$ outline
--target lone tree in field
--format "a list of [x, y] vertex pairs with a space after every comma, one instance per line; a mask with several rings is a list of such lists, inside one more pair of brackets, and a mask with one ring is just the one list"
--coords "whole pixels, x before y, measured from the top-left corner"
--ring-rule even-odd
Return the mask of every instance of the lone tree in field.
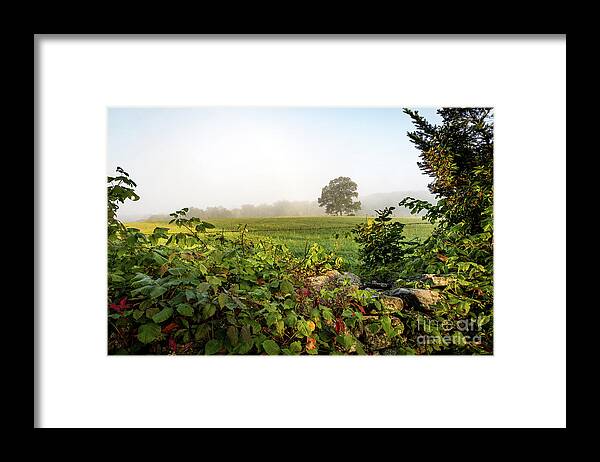
[[322, 188], [321, 197], [318, 198], [318, 203], [320, 207], [324, 206], [327, 214], [341, 216], [345, 214], [349, 215], [361, 209], [361, 204], [359, 201], [353, 202], [353, 197], [358, 197], [357, 188], [357, 184], [348, 177], [339, 177], [330, 181], [328, 185]]

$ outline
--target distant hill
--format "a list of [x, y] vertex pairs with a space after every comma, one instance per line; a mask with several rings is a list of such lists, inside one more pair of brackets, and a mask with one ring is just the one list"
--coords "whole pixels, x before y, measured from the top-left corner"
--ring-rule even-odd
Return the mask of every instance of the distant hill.
[[[411, 197], [417, 199], [435, 203], [436, 201], [433, 195], [428, 190], [420, 190], [418, 191], [397, 191], [385, 193], [376, 193], [359, 197], [362, 206], [361, 211], [357, 214], [368, 215], [376, 215], [375, 210], [380, 210], [384, 208], [393, 206], [397, 208], [393, 211], [393, 216], [410, 216], [410, 210], [405, 207], [399, 207], [398, 203], [406, 197]], [[420, 215], [424, 214], [423, 211]]]

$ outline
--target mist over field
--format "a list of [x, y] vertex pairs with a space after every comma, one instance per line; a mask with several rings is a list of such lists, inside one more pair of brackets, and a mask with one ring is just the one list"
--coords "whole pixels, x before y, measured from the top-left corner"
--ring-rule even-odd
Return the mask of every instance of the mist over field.
[[[192, 206], [187, 216], [207, 219], [222, 218], [248, 218], [271, 217], [299, 217], [326, 216], [325, 210], [316, 201], [278, 201], [268, 204], [244, 204], [238, 208], [229, 209], [219, 206], [202, 209]], [[396, 207], [392, 216], [405, 217], [412, 215], [406, 207], [398, 207], [398, 203], [407, 196], [436, 203], [435, 197], [428, 191], [396, 191], [388, 193], [379, 193], [357, 198], [361, 201], [362, 207], [355, 215], [362, 216], [376, 216], [376, 211], [391, 206]], [[171, 220], [168, 212], [146, 215], [129, 215], [121, 214], [121, 218], [129, 222], [142, 221], [158, 222]], [[422, 212], [416, 216], [424, 214]]]
[[[430, 179], [422, 174], [417, 165], [418, 153], [405, 134], [413, 128], [407, 115], [398, 108], [110, 108], [108, 112], [108, 175], [113, 174], [117, 166], [124, 168], [136, 181], [140, 201], [125, 203], [118, 211], [119, 218], [128, 221], [165, 217], [175, 210], [187, 207], [198, 216], [209, 218], [228, 217], [321, 216], [325, 212], [316, 203], [323, 187], [333, 178], [347, 176], [357, 183], [362, 208], [357, 214], [373, 215], [375, 209], [396, 205], [406, 194], [420, 199], [433, 200], [426, 187]], [[434, 109], [425, 108], [418, 111], [434, 122], [440, 120]], [[406, 209], [397, 209], [395, 216], [410, 215]]]

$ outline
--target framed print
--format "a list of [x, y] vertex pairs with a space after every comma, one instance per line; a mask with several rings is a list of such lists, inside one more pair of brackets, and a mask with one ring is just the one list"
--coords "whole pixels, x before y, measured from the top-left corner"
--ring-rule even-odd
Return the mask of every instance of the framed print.
[[[564, 427], [566, 420], [565, 197], [566, 127], [566, 36], [442, 36], [320, 37], [284, 36], [39, 36], [35, 37], [36, 220], [35, 427]], [[552, 273], [552, 291], [540, 290]]]

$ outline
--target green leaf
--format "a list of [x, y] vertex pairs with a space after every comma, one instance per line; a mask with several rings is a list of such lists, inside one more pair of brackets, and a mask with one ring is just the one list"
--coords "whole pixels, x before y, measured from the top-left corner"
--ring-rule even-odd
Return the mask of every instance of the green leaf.
[[211, 254], [212, 259], [219, 264], [222, 262], [223, 254], [224, 253], [218, 250], [214, 250]]
[[278, 320], [275, 324], [276, 331], [278, 335], [282, 335], [283, 334], [285, 329], [285, 325], [283, 320]]
[[167, 291], [167, 288], [160, 286], [156, 286], [151, 290], [149, 295], [152, 299], [160, 297], [163, 294]]
[[272, 340], [265, 340], [262, 344], [262, 346], [265, 351], [268, 355], [278, 355], [280, 352], [280, 348], [276, 342]]
[[200, 324], [196, 329], [194, 335], [195, 340], [199, 341], [204, 339], [207, 338], [210, 332], [210, 326], [207, 324]]
[[354, 343], [354, 339], [351, 335], [347, 334], [337, 335], [336, 339], [344, 348], [349, 349]]
[[295, 341], [290, 344], [289, 350], [294, 354], [300, 354], [302, 351], [302, 346], [300, 342], [299, 341]]
[[245, 354], [249, 352], [252, 348], [253, 346], [253, 342], [251, 341], [249, 342], [240, 342], [237, 347], [236, 352], [238, 354]]
[[113, 283], [114, 282], [124, 282], [125, 280], [123, 277], [117, 274], [111, 274], [110, 277]]
[[138, 329], [137, 337], [139, 341], [145, 344], [151, 343], [153, 341], [161, 337], [161, 329], [160, 325], [152, 323], [142, 324]]
[[206, 276], [206, 279], [209, 284], [214, 287], [218, 287], [221, 285], [222, 281], [218, 277], [208, 275], [210, 276]]
[[198, 292], [203, 293], [207, 292], [210, 287], [210, 284], [206, 282], [201, 282], [203, 283], [198, 284], [197, 289]]
[[188, 304], [180, 304], [178, 305], [177, 306], [177, 312], [182, 315], [190, 317], [193, 316], [194, 312], [193, 308]]
[[396, 334], [395, 330], [392, 327], [391, 322], [391, 318], [387, 315], [381, 318], [381, 324], [387, 336], [391, 337], [390, 338], [395, 336]]
[[218, 297], [218, 301], [220, 308], [223, 308], [227, 302], [229, 298], [227, 294], [221, 293]]
[[234, 326], [229, 326], [227, 330], [227, 336], [230, 342], [233, 346], [237, 345], [239, 340], [237, 328]]
[[302, 335], [306, 337], [310, 336], [311, 332], [307, 322], [303, 320], [299, 320], [297, 323], [296, 328], [298, 332]]
[[372, 334], [376, 334], [381, 328], [381, 325], [378, 323], [371, 323], [366, 326]]
[[205, 355], [212, 355], [216, 353], [220, 350], [222, 346], [221, 341], [217, 339], [214, 339], [207, 342], [204, 349], [205, 351]]
[[287, 325], [289, 327], [293, 327], [295, 326], [297, 322], [297, 318], [296, 314], [292, 311], [289, 311], [285, 319], [285, 325]]
[[279, 287], [279, 289], [282, 293], [286, 294], [290, 294], [293, 293], [294, 289], [293, 285], [288, 281], [284, 280], [285, 281], [282, 281]]
[[152, 320], [156, 323], [161, 323], [168, 319], [172, 316], [174, 310], [170, 307], [166, 307], [153, 316], [152, 315]]
[[331, 309], [322, 305], [320, 305], [321, 310], [322, 308], [322, 313], [323, 319], [327, 320], [328, 321], [332, 321], [334, 318], [334, 316]]
[[272, 312], [267, 315], [266, 320], [267, 327], [271, 327], [274, 324], [280, 319], [281, 315], [277, 312]]
[[240, 330], [240, 336], [243, 342], [250, 343], [252, 342], [252, 338], [250, 330], [251, 329], [247, 326], [243, 326]]
[[153, 285], [146, 285], [141, 287], [140, 287], [131, 291], [131, 296], [135, 296], [141, 293], [142, 294], [147, 295], [153, 290], [155, 286]]
[[359, 341], [355, 341], [355, 345], [356, 351], [359, 355], [366, 355], [366, 353]]
[[206, 304], [203, 309], [203, 315], [204, 319], [207, 319], [213, 316], [216, 312], [216, 306], [212, 304]]
[[133, 313], [133, 317], [135, 320], [139, 320], [144, 314], [144, 311], [142, 310], [135, 310]]
[[159, 254], [155, 251], [153, 251], [152, 254], [153, 258], [157, 264], [162, 265], [168, 262], [168, 261], [166, 258]]
[[154, 307], [146, 309], [145, 313], [147, 318], [150, 319], [157, 313], [161, 310], [157, 307]]
[[194, 291], [188, 289], [188, 290], [185, 291], [186, 298], [188, 301], [192, 300], [196, 298], [196, 295]]

